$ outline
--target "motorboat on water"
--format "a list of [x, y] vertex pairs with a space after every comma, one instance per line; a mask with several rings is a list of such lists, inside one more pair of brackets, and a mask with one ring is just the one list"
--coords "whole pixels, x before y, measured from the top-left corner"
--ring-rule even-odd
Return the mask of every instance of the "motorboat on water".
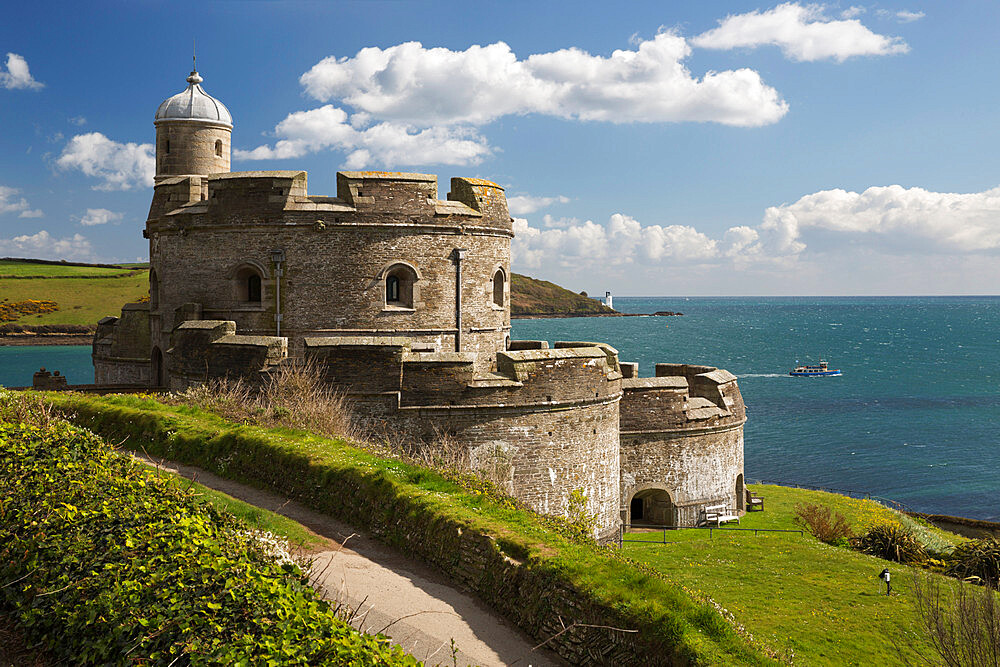
[[819, 365], [799, 365], [788, 373], [792, 376], [812, 377], [835, 376], [843, 375], [840, 369], [830, 369], [826, 361], [820, 360]]

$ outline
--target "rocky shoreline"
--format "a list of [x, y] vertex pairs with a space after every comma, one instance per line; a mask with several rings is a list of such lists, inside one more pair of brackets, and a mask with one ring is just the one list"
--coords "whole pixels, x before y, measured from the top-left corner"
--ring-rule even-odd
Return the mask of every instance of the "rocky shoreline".
[[0, 346], [45, 346], [88, 345], [92, 343], [94, 334], [90, 332], [77, 334], [55, 333], [50, 334], [20, 333], [15, 333], [0, 335]]

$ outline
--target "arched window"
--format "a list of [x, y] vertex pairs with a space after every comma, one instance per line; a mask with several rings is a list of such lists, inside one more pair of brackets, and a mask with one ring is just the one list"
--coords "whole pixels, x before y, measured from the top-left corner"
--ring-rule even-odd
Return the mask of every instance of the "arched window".
[[493, 276], [493, 302], [496, 306], [503, 307], [504, 305], [505, 275], [502, 269], [498, 269]]
[[215, 145], [215, 151], [216, 155], [221, 157], [223, 154], [223, 145], [221, 140], [216, 140]]
[[414, 305], [414, 284], [417, 279], [417, 275], [413, 268], [404, 264], [395, 264], [384, 273], [385, 305], [387, 309], [412, 309]]
[[150, 310], [157, 310], [159, 303], [159, 291], [158, 278], [155, 270], [151, 270], [149, 276], [149, 298]]
[[389, 275], [386, 280], [386, 303], [399, 302], [400, 284], [398, 276], [394, 275]]
[[244, 265], [237, 270], [233, 276], [235, 283], [237, 301], [243, 305], [254, 306], [259, 306], [262, 302], [262, 278], [261, 274], [257, 268], [253, 266]]

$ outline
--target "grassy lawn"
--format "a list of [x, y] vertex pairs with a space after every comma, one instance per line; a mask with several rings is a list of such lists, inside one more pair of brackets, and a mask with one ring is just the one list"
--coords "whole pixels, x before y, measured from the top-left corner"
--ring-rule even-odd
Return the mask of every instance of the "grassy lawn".
[[[55, 264], [38, 264], [13, 260], [0, 260], [0, 276], [15, 276], [70, 277], [89, 276], [112, 277], [130, 273], [131, 269], [121, 269], [86, 266], [75, 266]], [[145, 265], [136, 265], [137, 269]]]
[[[15, 323], [26, 326], [49, 324], [72, 324], [95, 325], [99, 319], [109, 315], [118, 316], [122, 305], [131, 302], [148, 293], [148, 275], [143, 271], [134, 275], [118, 278], [98, 279], [75, 277], [36, 279], [0, 279], [0, 296], [12, 302], [34, 299], [55, 301], [60, 309], [52, 313], [24, 316], [18, 319]], [[67, 269], [81, 269], [94, 270], [87, 267], [64, 267]], [[37, 265], [42, 268], [62, 269], [63, 267], [52, 267]], [[0, 274], [6, 273], [6, 268], [0, 268]]]
[[[735, 532], [715, 531], [711, 540], [705, 530], [691, 530], [667, 532], [667, 544], [625, 544], [626, 554], [651, 566], [692, 590], [710, 597], [726, 609], [759, 641], [798, 664], [865, 665], [900, 663], [900, 658], [890, 637], [896, 638], [908, 660], [919, 663], [916, 653], [932, 656], [930, 645], [920, 636], [901, 641], [902, 633], [915, 630], [918, 620], [912, 593], [913, 569], [822, 543], [808, 534]], [[899, 521], [899, 515], [875, 503], [827, 493], [773, 486], [752, 486], [752, 490], [765, 498], [765, 511], [747, 514], [741, 521], [740, 528], [798, 529], [793, 520], [796, 503], [824, 504], [847, 517], [858, 534], [879, 521]], [[877, 576], [885, 566], [892, 572], [893, 596], [887, 598]], [[661, 532], [628, 536], [632, 539], [661, 540]], [[938, 536], [951, 542], [962, 538]]]

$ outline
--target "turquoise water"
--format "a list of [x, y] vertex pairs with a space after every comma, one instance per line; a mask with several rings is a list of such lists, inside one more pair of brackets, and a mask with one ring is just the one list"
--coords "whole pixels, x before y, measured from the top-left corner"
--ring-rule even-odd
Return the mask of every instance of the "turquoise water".
[[94, 382], [94, 372], [91, 357], [91, 346], [0, 346], [0, 386], [31, 386], [33, 373], [44, 367], [51, 371], [56, 370], [67, 377], [69, 384], [85, 384]]
[[[702, 363], [726, 368], [737, 375], [748, 410], [745, 438], [745, 469], [747, 480], [764, 479], [867, 492], [898, 500], [918, 510], [1000, 520], [1000, 353], [1000, 297], [914, 298], [617, 298], [614, 307], [624, 312], [681, 311], [683, 317], [607, 318], [514, 321], [514, 338], [550, 340], [604, 340], [618, 348], [622, 361], [638, 361], [641, 376], [653, 375], [655, 362]], [[818, 361], [820, 355], [845, 373], [841, 377], [793, 378], [786, 374], [798, 362]]]
[[[615, 307], [625, 312], [681, 311], [682, 317], [582, 318], [514, 321], [513, 339], [608, 341], [620, 351], [622, 361], [639, 361], [641, 376], [652, 375], [655, 362], [701, 363], [723, 367], [736, 374], [748, 408], [745, 473], [748, 480], [763, 479], [866, 492], [894, 499], [920, 510], [1000, 521], [1000, 297], [862, 298], [615, 298]], [[0, 347], [0, 385], [29, 384], [38, 365], [60, 370], [73, 382], [92, 382], [89, 347]], [[837, 378], [792, 378], [786, 374], [797, 362], [817, 361], [820, 355], [845, 374]]]

